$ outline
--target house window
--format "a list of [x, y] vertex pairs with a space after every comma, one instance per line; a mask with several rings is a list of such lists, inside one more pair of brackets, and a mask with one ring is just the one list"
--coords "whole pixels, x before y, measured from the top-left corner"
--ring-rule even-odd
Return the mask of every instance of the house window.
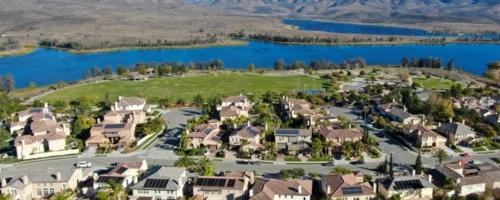
[[159, 196], [155, 197], [155, 200], [161, 200], [161, 197], [157, 197]]
[[37, 192], [38, 196], [42, 196], [43, 194], [41, 189], [37, 189]]
[[66, 190], [66, 185], [64, 184], [62, 184], [63, 191], [65, 188]]
[[49, 195], [48, 188], [45, 188], [43, 189], [44, 195], [45, 196]]
[[50, 188], [50, 194], [54, 194], [55, 192], [54, 193], [54, 188]]

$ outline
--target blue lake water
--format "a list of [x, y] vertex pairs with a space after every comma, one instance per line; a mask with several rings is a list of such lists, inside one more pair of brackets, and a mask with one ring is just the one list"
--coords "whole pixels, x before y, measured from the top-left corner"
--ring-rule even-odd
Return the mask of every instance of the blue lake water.
[[436, 45], [409, 45], [387, 46], [327, 46], [305, 45], [284, 45], [260, 42], [250, 42], [248, 46], [216, 47], [193, 49], [166, 49], [144, 50], [128, 50], [87, 54], [72, 54], [59, 50], [41, 48], [27, 55], [0, 58], [0, 74], [10, 74], [14, 76], [18, 88], [28, 86], [30, 81], [34, 81], [38, 86], [56, 83], [60, 80], [68, 82], [81, 79], [85, 68], [112, 66], [114, 70], [119, 63], [128, 66], [140, 62], [150, 62], [179, 61], [185, 63], [192, 61], [207, 61], [211, 59], [222, 59], [226, 68], [248, 68], [249, 64], [254, 63], [257, 68], [272, 68], [275, 61], [282, 58], [288, 63], [299, 60], [309, 63], [314, 60], [319, 59], [331, 60], [336, 63], [354, 57], [364, 57], [368, 64], [399, 64], [402, 57], [406, 56], [410, 58], [417, 57], [441, 57], [445, 65], [451, 58], [455, 59], [455, 68], [462, 67], [464, 71], [480, 75], [487, 68], [485, 63], [500, 60], [500, 44], [458, 44]]
[[[476, 35], [455, 35], [445, 34], [429, 33], [424, 30], [411, 28], [388, 26], [375, 25], [359, 24], [355, 24], [332, 22], [326, 22], [306, 20], [297, 20], [290, 19], [281, 21], [285, 24], [299, 27], [303, 30], [318, 31], [332, 32], [336, 33], [353, 34], [383, 35], [404, 36], [436, 37], [450, 36], [451, 37], [469, 37], [473, 38]], [[483, 38], [500, 38], [500, 35], [482, 35]]]

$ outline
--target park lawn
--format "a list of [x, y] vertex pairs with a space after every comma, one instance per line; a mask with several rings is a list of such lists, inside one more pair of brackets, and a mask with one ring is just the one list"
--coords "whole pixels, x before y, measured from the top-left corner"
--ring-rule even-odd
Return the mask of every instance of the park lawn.
[[167, 97], [173, 102], [182, 98], [187, 102], [191, 102], [195, 95], [199, 94], [206, 98], [212, 97], [216, 94], [226, 95], [224, 96], [253, 93], [258, 98], [268, 90], [275, 91], [278, 93], [285, 91], [293, 91], [299, 85], [300, 89], [321, 89], [322, 84], [326, 81], [308, 76], [273, 76], [249, 74], [243, 74], [236, 72], [220, 72], [203, 75], [179, 77], [153, 78], [143, 82], [123, 81], [106, 81], [58, 90], [46, 96], [40, 98], [40, 100], [50, 102], [56, 100], [64, 100], [68, 101], [83, 96], [90, 97], [97, 100], [105, 98], [105, 94], [108, 93], [111, 99], [115, 99], [119, 96], [137, 96], [147, 98], [150, 103], [156, 102], [161, 98]]
[[452, 85], [457, 84], [449, 80], [444, 80], [433, 78], [429, 78], [415, 77], [417, 78], [412, 78], [412, 81], [418, 83], [422, 84], [422, 85], [425, 89], [432, 90], [439, 90], [446, 89], [446, 90], [450, 89]]

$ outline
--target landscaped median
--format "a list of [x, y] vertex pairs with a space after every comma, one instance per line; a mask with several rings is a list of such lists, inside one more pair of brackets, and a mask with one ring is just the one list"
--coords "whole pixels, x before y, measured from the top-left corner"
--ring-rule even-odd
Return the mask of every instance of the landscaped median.
[[163, 126], [161, 130], [158, 132], [154, 134], [151, 134], [143, 138], [136, 142], [136, 146], [132, 147], [134, 148], [129, 148], [120, 153], [124, 154], [134, 152], [137, 150], [144, 149], [148, 148], [158, 137], [161, 133], [162, 134], [167, 127], [165, 126]]

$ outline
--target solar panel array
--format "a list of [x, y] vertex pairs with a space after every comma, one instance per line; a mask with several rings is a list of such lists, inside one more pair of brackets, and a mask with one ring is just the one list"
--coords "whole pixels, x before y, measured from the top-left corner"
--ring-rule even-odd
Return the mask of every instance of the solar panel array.
[[220, 141], [220, 137], [218, 136], [216, 136], [214, 137], [210, 140], [215, 141], [217, 142]]
[[236, 180], [232, 179], [230, 181], [229, 179], [227, 186], [230, 187], [234, 187], [234, 186], [236, 182]]
[[298, 135], [300, 132], [300, 130], [296, 129], [277, 129], [276, 132], [276, 134], [293, 134]]
[[96, 124], [96, 125], [93, 126], [95, 127], [102, 127], [104, 125], [100, 124]]
[[106, 124], [104, 128], [108, 129], [109, 127], [109, 129], [124, 128], [125, 126], [125, 124]]
[[120, 174], [122, 174], [128, 169], [123, 167], [122, 167], [120, 168], [116, 171], [116, 172]]
[[223, 179], [207, 178], [198, 178], [196, 181], [195, 186], [200, 186], [217, 187], [224, 187], [226, 184], [227, 179]]
[[346, 187], [342, 188], [343, 195], [344, 194], [348, 195], [355, 194], [362, 194], [362, 188], [359, 186], [356, 186], [352, 187]]
[[167, 184], [168, 186], [169, 179], [147, 179], [144, 185], [145, 188], [166, 188]]
[[260, 133], [254, 130], [250, 127], [247, 127], [246, 130], [254, 136], [256, 136], [256, 135]]
[[394, 189], [397, 190], [414, 189], [423, 188], [423, 186], [420, 180], [414, 179], [416, 180], [412, 180], [396, 181], [394, 183]]
[[124, 177], [108, 176], [100, 176], [96, 182], [99, 183], [108, 183], [112, 180], [117, 183], [121, 183], [124, 179]]
[[29, 113], [33, 113], [42, 112], [42, 109], [40, 108], [37, 108], [29, 110]]
[[48, 119], [52, 119], [52, 116], [49, 114], [44, 114], [44, 118]]
[[205, 136], [206, 135], [210, 134], [213, 130], [214, 129], [208, 129], [210, 128], [204, 130], [204, 132]]

